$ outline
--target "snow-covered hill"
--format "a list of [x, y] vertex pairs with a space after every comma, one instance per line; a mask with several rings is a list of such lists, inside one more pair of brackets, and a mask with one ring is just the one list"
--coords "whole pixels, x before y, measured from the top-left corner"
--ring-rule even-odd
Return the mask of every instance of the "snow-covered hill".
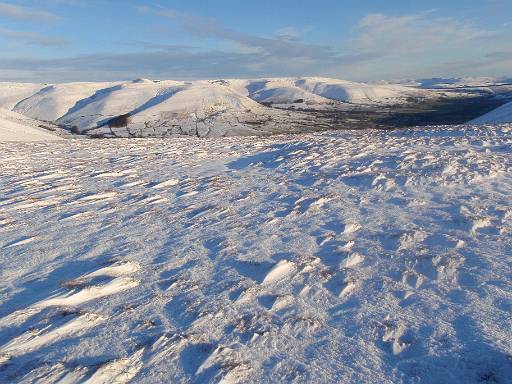
[[14, 83], [0, 82], [0, 108], [11, 110], [15, 107], [16, 104], [25, 99], [30, 97], [36, 93], [45, 86], [41, 84], [21, 83]]
[[[289, 136], [211, 139], [81, 140], [24, 144], [0, 143], [0, 383], [346, 383], [505, 384], [512, 378], [511, 312], [512, 186], [512, 125], [499, 126], [438, 128], [398, 131], [351, 131]], [[197, 89], [195, 85], [184, 89], [187, 102]], [[101, 106], [114, 111], [116, 97]], [[153, 85], [145, 85], [148, 96], [154, 93]]]
[[0, 83], [0, 105], [34, 119], [55, 122], [71, 130], [92, 136], [109, 137], [166, 137], [186, 135], [204, 137], [263, 135], [278, 133], [306, 132], [314, 130], [346, 127], [359, 129], [364, 119], [371, 125], [380, 119], [385, 119], [401, 106], [410, 106], [420, 109], [430, 101], [469, 98], [487, 97], [505, 99], [512, 96], [512, 86], [504, 79], [479, 78], [471, 79], [434, 79], [400, 83], [359, 83], [335, 79], [312, 77], [268, 78], [249, 80], [238, 79], [185, 81], [140, 79], [132, 81], [109, 83], [73, 83], [49, 85]]
[[402, 103], [411, 97], [424, 98], [433, 96], [431, 91], [395, 84], [367, 84], [327, 78], [275, 78], [243, 81], [230, 80], [229, 84], [239, 89], [256, 101], [274, 105], [287, 105], [294, 104], [310, 108], [333, 105], [339, 107], [341, 102], [359, 105], [386, 104]]
[[236, 89], [241, 93], [261, 103], [272, 105], [278, 105], [287, 106], [294, 105], [308, 107], [306, 106], [321, 107], [333, 104], [334, 100], [328, 99], [311, 93], [301, 88], [296, 85], [296, 79], [290, 78], [276, 78], [274, 79], [266, 79], [241, 81], [239, 80], [229, 80], [229, 85]]
[[512, 84], [512, 78], [504, 77], [467, 77], [463, 78], [438, 78], [422, 79], [414, 81], [414, 82], [422, 87], [427, 89], [440, 88], [458, 88], [481, 87], [490, 87], [502, 85], [508, 85]]
[[401, 85], [389, 84], [373, 84], [357, 83], [341, 80], [318, 78], [305, 78], [296, 80], [295, 84], [306, 91], [329, 99], [357, 104], [372, 104], [376, 103], [387, 104], [402, 103], [412, 97], [417, 98], [432, 97], [431, 91]]
[[[273, 118], [285, 117], [284, 113], [265, 107], [222, 82], [212, 81], [179, 82], [173, 81], [153, 81], [141, 79], [136, 81], [117, 85], [107, 89], [100, 90], [90, 98], [82, 100], [67, 113], [58, 119], [59, 123], [78, 127], [79, 131], [97, 134], [124, 136], [163, 136], [177, 134], [200, 136], [215, 136], [253, 134], [257, 132], [253, 126], [264, 125]], [[124, 122], [111, 121], [118, 116], [125, 116]], [[262, 132], [270, 132], [268, 128]]]
[[91, 96], [97, 91], [112, 85], [109, 83], [69, 83], [67, 84], [59, 84], [46, 86], [34, 94], [17, 103], [13, 108], [14, 111], [36, 119], [47, 121], [55, 121], [60, 117], [64, 115], [81, 100]]
[[414, 85], [424, 89], [437, 90], [442, 90], [462, 92], [477, 93], [491, 95], [499, 97], [512, 97], [512, 78], [508, 78], [504, 77], [500, 78], [486, 77], [476, 77], [472, 78], [458, 78], [444, 79], [440, 78], [428, 79], [424, 79], [410, 82], [410, 85]]
[[436, 92], [402, 85], [357, 83], [339, 80], [320, 78], [278, 78], [276, 79], [194, 81], [190, 82], [166, 80], [158, 81], [143, 79], [128, 82], [112, 83], [77, 83], [50, 85], [40, 85], [0, 84], [0, 92], [6, 89], [9, 96], [3, 103], [18, 112], [35, 119], [59, 122], [91, 135], [116, 136], [168, 136], [177, 134], [219, 136], [246, 135], [293, 131], [295, 126], [307, 126], [311, 118], [297, 110], [322, 110], [336, 108], [341, 109], [357, 106], [405, 103], [412, 98], [436, 97]]
[[46, 124], [46, 129], [42, 128], [41, 122], [36, 121], [20, 114], [4, 109], [0, 108], [0, 142], [13, 141], [21, 141], [25, 142], [40, 141], [46, 141], [59, 140], [62, 138], [52, 133], [47, 128], [57, 129], [50, 124]]
[[470, 122], [469, 124], [491, 124], [508, 123], [512, 122], [512, 101], [500, 107], [495, 110], [488, 113]]

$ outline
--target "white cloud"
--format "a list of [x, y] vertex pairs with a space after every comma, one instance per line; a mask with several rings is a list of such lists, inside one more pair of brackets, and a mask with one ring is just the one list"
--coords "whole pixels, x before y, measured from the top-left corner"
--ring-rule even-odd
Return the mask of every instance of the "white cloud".
[[0, 17], [6, 17], [21, 20], [48, 21], [54, 21], [59, 19], [59, 16], [53, 13], [46, 11], [38, 10], [31, 8], [3, 2], [0, 2]]
[[277, 32], [277, 36], [284, 39], [295, 39], [301, 36], [302, 32], [297, 29], [297, 28], [289, 26], [278, 30]]
[[68, 44], [67, 40], [59, 37], [53, 37], [40, 34], [39, 33], [18, 31], [4, 28], [0, 28], [0, 37], [18, 41], [23, 41], [30, 45], [49, 46], [59, 47]]
[[425, 12], [417, 14], [398, 16], [388, 16], [381, 14], [369, 14], [360, 21], [354, 30], [358, 34], [352, 41], [352, 47], [358, 51], [373, 52], [378, 52], [385, 56], [401, 54], [406, 54], [424, 52], [432, 50], [438, 51], [444, 49], [463, 46], [474, 41], [493, 37], [497, 34], [493, 31], [481, 29], [469, 23], [445, 17], [435, 17], [432, 12]]
[[297, 38], [299, 31], [291, 28], [284, 29], [281, 34], [276, 37], [257, 36], [228, 28], [213, 19], [182, 12], [170, 8], [139, 6], [137, 10], [142, 13], [151, 13], [174, 20], [179, 24], [186, 33], [205, 39], [214, 39], [233, 44], [235, 49], [225, 54], [241, 54], [245, 53], [258, 54], [258, 58], [272, 64], [281, 62], [291, 66], [291, 61], [297, 62], [308, 62], [317, 61], [317, 66], [333, 66], [346, 60], [353, 61], [354, 57], [347, 57], [331, 47], [317, 44], [308, 44]]

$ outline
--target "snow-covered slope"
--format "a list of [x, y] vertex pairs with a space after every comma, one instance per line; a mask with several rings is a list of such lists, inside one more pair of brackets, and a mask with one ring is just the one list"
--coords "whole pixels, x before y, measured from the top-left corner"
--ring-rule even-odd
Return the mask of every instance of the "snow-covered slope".
[[243, 92], [244, 87], [247, 95], [257, 101], [272, 104], [305, 104], [305, 107], [310, 106], [334, 105], [339, 106], [340, 102], [360, 105], [369, 104], [383, 104], [402, 103], [411, 97], [421, 98], [426, 97], [435, 97], [431, 91], [398, 84], [374, 84], [362, 83], [326, 78], [306, 77], [308, 78], [274, 78], [242, 81], [238, 80], [228, 80], [229, 84]]
[[484, 87], [491, 87], [503, 85], [512, 85], [512, 78], [502, 77], [467, 77], [465, 78], [436, 78], [415, 80], [415, 83], [419, 86], [429, 89], [438, 88], [446, 89], [459, 88]]
[[511, 318], [512, 296], [510, 259], [512, 246], [512, 126], [433, 128], [424, 130], [343, 132], [288, 136], [213, 139], [83, 140], [28, 144], [0, 144], [0, 295], [0, 383], [7, 383], [372, 383], [472, 384], [509, 383], [512, 372]]
[[193, 83], [167, 88], [159, 97], [158, 103], [150, 102], [135, 112], [131, 118], [132, 129], [142, 132], [149, 127], [156, 129], [163, 127], [172, 128], [173, 125], [188, 134], [196, 134], [200, 136], [211, 136], [240, 135], [254, 133], [252, 125], [274, 117], [284, 116], [281, 112], [265, 107], [228, 86], [224, 82], [198, 81]]
[[100, 126], [114, 117], [130, 113], [134, 114], [138, 108], [143, 109], [146, 104], [150, 103], [162, 93], [165, 92], [166, 86], [147, 80], [141, 79], [130, 82], [118, 84], [108, 88], [100, 89], [89, 97], [81, 100], [67, 113], [61, 116], [59, 120], [60, 123], [77, 126], [82, 131]]
[[25, 142], [38, 141], [46, 141], [59, 140], [62, 138], [46, 130], [40, 127], [41, 123], [20, 114], [4, 109], [0, 108], [0, 142], [13, 141], [21, 141]]
[[500, 107], [495, 110], [488, 113], [470, 122], [469, 124], [491, 124], [508, 123], [512, 122], [512, 101]]
[[10, 110], [14, 108], [16, 104], [25, 99], [33, 95], [45, 86], [41, 84], [23, 83], [16, 83], [0, 82], [0, 108], [2, 108]]
[[13, 110], [27, 116], [41, 120], [50, 121], [54, 121], [63, 116], [79, 101], [93, 95], [98, 90], [112, 85], [109, 83], [69, 83], [67, 84], [59, 84], [46, 86], [34, 94], [21, 101], [14, 106]]
[[289, 78], [276, 78], [274, 79], [267, 79], [240, 81], [241, 80], [229, 80], [229, 84], [240, 92], [259, 102], [274, 105], [283, 105], [283, 106], [295, 104], [299, 105], [320, 107], [335, 104], [335, 101], [312, 93], [297, 86], [296, 83], [299, 79]]

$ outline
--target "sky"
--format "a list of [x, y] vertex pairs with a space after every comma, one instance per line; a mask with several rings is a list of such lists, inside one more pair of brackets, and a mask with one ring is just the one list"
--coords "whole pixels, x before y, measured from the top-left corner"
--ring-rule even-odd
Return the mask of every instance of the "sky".
[[442, 77], [512, 76], [512, 0], [506, 0], [314, 0], [173, 0], [150, 1], [122, 0], [0, 0], [0, 81], [49, 82], [129, 80], [134, 78], [171, 79], [251, 78], [293, 76], [318, 76], [360, 81], [397, 80]]

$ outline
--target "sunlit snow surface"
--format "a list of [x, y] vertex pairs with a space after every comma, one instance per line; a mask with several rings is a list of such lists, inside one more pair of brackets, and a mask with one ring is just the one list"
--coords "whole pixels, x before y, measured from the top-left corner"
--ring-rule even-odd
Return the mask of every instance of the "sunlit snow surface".
[[478, 118], [473, 120], [473, 124], [497, 124], [512, 121], [512, 102], [505, 104], [498, 108]]
[[440, 128], [422, 131], [362, 131], [262, 138], [139, 140], [68, 140], [44, 143], [0, 143], [0, 383], [239, 383], [508, 383], [512, 374], [511, 316], [512, 194], [512, 126]]

